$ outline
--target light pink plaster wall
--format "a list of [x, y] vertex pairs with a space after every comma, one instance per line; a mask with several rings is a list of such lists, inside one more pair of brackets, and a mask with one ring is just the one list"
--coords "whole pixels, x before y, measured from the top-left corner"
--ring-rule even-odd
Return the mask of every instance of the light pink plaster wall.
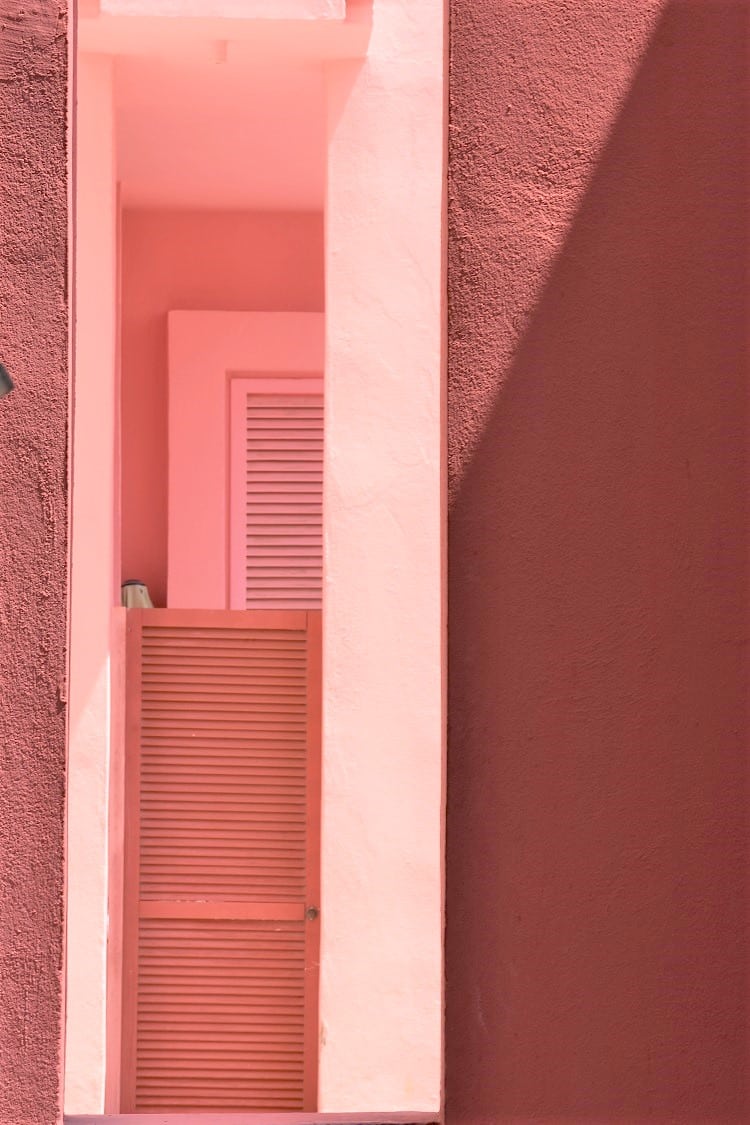
[[323, 902], [322, 917], [320, 1110], [440, 1110], [442, 1058], [442, 893], [441, 852], [443, 733], [442, 497], [441, 493], [442, 299], [441, 243], [444, 168], [443, 2], [378, 0], [349, 9], [373, 24], [366, 60], [330, 66], [326, 273], [327, 354], [324, 489], [325, 547], [324, 628]]
[[115, 603], [114, 564], [116, 283], [116, 201], [112, 64], [106, 57], [84, 56], [78, 60], [76, 171], [77, 193], [76, 255], [76, 360], [74, 385], [73, 482], [71, 569], [70, 688], [68, 813], [67, 974], [65, 1104], [67, 1112], [103, 1111], [105, 1055], [110, 709], [111, 610]]
[[123, 577], [143, 578], [156, 604], [166, 604], [167, 548], [167, 313], [171, 309], [245, 311], [321, 311], [323, 307], [323, 224], [321, 215], [301, 213], [272, 214], [130, 211], [123, 217], [122, 442], [123, 478], [122, 513]]

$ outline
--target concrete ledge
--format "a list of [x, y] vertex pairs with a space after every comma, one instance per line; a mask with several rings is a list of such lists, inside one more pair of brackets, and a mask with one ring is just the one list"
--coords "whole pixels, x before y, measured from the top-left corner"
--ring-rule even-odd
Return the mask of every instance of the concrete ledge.
[[94, 16], [98, 14], [114, 16], [147, 16], [151, 17], [251, 19], [276, 20], [343, 20], [346, 15], [346, 0], [89, 0], [81, 9], [82, 16]]

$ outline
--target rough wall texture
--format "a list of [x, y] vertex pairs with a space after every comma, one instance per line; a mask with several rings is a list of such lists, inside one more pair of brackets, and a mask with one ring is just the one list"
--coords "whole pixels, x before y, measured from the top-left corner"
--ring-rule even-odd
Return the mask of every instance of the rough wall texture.
[[453, 0], [451, 11], [449, 467], [450, 479], [450, 655], [447, 972], [447, 1108], [449, 1125], [464, 1121], [750, 1121], [747, 1085], [747, 513], [746, 180], [748, 4], [741, 0]]
[[66, 3], [62, 0], [0, 0], [0, 356], [16, 382], [16, 391], [0, 402], [0, 794], [0, 1121], [5, 1125], [44, 1125], [57, 1119], [60, 1095], [63, 881], [63, 819], [65, 740], [66, 520], [67, 339], [66, 248], [67, 233], [66, 162]]

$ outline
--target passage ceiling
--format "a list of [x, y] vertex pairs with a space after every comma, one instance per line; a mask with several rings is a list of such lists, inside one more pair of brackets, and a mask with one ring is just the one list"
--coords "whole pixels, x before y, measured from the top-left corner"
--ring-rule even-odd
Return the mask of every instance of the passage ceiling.
[[269, 210], [321, 210], [323, 206], [326, 139], [322, 65], [281, 59], [264, 62], [219, 41], [207, 44], [204, 59], [178, 57], [121, 57], [116, 60], [116, 109], [119, 174], [124, 202], [127, 206]]
[[[361, 15], [368, 5], [353, 5], [355, 18], [330, 18], [299, 20], [170, 18], [104, 15], [79, 21], [79, 50], [114, 58], [118, 169], [124, 205], [134, 207], [315, 211], [323, 209], [326, 153], [324, 65], [329, 58], [354, 58], [365, 51], [367, 26]], [[314, 0], [315, 4], [331, 5], [332, 0]]]

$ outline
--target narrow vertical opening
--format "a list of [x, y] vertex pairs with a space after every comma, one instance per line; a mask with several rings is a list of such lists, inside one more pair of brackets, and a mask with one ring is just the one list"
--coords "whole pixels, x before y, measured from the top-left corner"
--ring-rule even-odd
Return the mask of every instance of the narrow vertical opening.
[[[323, 60], [309, 40], [283, 24], [244, 19], [112, 15], [92, 8], [83, 11], [79, 33], [78, 175], [79, 253], [78, 428], [73, 609], [72, 848], [81, 861], [72, 890], [72, 977], [84, 985], [72, 990], [68, 1024], [68, 1109], [117, 1112], [317, 1110], [320, 763], [320, 615], [322, 610], [323, 320], [323, 221], [326, 133]], [[86, 840], [75, 810], [97, 810]]]
[[442, 8], [439, 0], [415, 9], [404, 0], [367, 0], [103, 0], [80, 10], [76, 121], [77, 309], [73, 476], [66, 1069], [65, 1110], [72, 1124], [96, 1114], [154, 1114], [173, 1125], [185, 1114], [296, 1112], [434, 1118], [440, 1104], [442, 699], [440, 568], [440, 207], [442, 188]]

